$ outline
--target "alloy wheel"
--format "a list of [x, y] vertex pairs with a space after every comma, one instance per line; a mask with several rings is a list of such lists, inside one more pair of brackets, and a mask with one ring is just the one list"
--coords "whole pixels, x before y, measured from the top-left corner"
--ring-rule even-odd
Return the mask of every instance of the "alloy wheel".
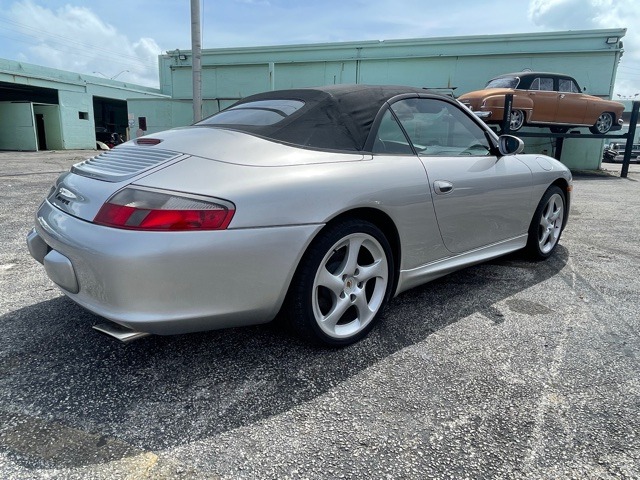
[[313, 282], [312, 299], [312, 310], [318, 326], [328, 336], [334, 338], [352, 337], [367, 327], [377, 314], [384, 302], [389, 280], [389, 267], [386, 252], [377, 239], [366, 233], [353, 233], [342, 238], [330, 248], [320, 263]]
[[564, 213], [564, 200], [560, 194], [554, 193], [549, 199], [543, 209], [540, 219], [538, 231], [538, 241], [540, 252], [545, 254], [551, 251], [555, 246], [559, 240], [562, 229]]

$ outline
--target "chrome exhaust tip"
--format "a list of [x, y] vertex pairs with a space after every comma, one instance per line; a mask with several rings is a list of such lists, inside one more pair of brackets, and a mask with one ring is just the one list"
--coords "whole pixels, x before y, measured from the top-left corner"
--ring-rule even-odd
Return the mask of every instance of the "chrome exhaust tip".
[[126, 343], [151, 335], [150, 333], [136, 331], [121, 325], [114, 323], [104, 323], [95, 325], [92, 328], [100, 332], [117, 339], [124, 343]]

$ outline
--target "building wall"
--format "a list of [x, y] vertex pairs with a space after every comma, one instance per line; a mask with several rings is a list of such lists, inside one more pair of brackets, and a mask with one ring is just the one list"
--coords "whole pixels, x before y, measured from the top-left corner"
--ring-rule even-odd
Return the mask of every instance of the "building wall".
[[[10, 95], [12, 100], [16, 100], [16, 95], [23, 95], [18, 100], [32, 103], [35, 109], [42, 110], [36, 105], [46, 103], [57, 107], [57, 115], [50, 109], [45, 115], [45, 125], [48, 148], [73, 149], [96, 149], [95, 128], [95, 117], [93, 109], [93, 97], [99, 97], [103, 99], [125, 101], [130, 98], [166, 98], [159, 90], [124, 82], [101, 78], [13, 61], [0, 59], [0, 103]], [[37, 143], [26, 139], [16, 140], [7, 134], [1, 134], [0, 139], [0, 149], [7, 150], [19, 149], [24, 150], [37, 150]], [[25, 125], [14, 124], [12, 117], [6, 117], [0, 108], [0, 124], [6, 132], [14, 131], [18, 128], [26, 128], [27, 119], [20, 117]], [[3, 84], [13, 87], [3, 89]], [[32, 118], [30, 128], [34, 129]], [[31, 108], [32, 117], [35, 111]]]
[[[479, 88], [490, 78], [499, 74], [526, 69], [565, 72], [573, 75], [594, 95], [611, 96], [615, 76], [615, 69], [621, 49], [621, 43], [606, 44], [608, 38], [623, 38], [626, 29], [597, 30], [505, 35], [495, 35], [383, 41], [351, 42], [327, 44], [218, 49], [202, 50], [203, 98], [242, 97], [273, 88], [285, 88], [342, 83], [394, 83], [422, 87], [456, 87], [459, 94]], [[177, 99], [192, 99], [191, 64], [191, 52], [176, 50], [161, 56], [159, 63], [162, 93]]]

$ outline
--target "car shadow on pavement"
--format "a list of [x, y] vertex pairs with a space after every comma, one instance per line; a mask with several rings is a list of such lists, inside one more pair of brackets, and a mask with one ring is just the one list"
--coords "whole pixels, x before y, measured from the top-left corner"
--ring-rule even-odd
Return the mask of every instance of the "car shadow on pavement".
[[390, 303], [380, 324], [363, 341], [346, 348], [334, 349], [311, 346], [272, 325], [167, 337], [152, 336], [124, 345], [89, 328], [102, 320], [63, 297], [29, 306], [0, 317], [0, 447], [25, 468], [65, 468], [108, 462], [154, 450], [180, 446], [265, 419], [320, 396], [342, 382], [405, 347], [421, 342], [433, 333], [476, 312], [499, 324], [503, 319], [495, 304], [557, 274], [566, 264], [569, 252], [560, 245], [555, 255], [546, 262], [531, 263], [513, 255], [455, 273], [402, 294]]

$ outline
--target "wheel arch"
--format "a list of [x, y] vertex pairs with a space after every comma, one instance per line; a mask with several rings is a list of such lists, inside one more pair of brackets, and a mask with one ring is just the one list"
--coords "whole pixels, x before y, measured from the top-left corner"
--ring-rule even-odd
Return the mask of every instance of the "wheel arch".
[[391, 292], [395, 292], [399, 276], [401, 253], [401, 245], [399, 233], [395, 224], [389, 215], [382, 211], [375, 208], [367, 207], [361, 207], [345, 211], [340, 213], [326, 222], [326, 223], [313, 237], [308, 243], [301, 255], [286, 291], [289, 292], [293, 279], [309, 249], [316, 239], [320, 238], [326, 230], [332, 226], [348, 220], [364, 220], [369, 222], [376, 226], [383, 234], [387, 239], [390, 245], [394, 264], [392, 284], [392, 288]]
[[315, 235], [318, 236], [329, 226], [351, 219], [358, 219], [367, 221], [379, 228], [389, 242], [393, 257], [394, 266], [392, 292], [395, 292], [397, 285], [399, 274], [401, 255], [402, 252], [400, 238], [398, 230], [394, 222], [389, 215], [382, 211], [371, 207], [362, 207], [343, 212], [333, 218]]
[[[291, 316], [292, 309], [299, 308], [299, 304], [296, 300], [296, 293], [297, 285], [295, 281], [304, 269], [306, 260], [313, 254], [314, 245], [324, 237], [328, 230], [350, 221], [365, 221], [376, 227], [388, 241], [391, 252], [391, 261], [394, 263], [390, 281], [389, 298], [393, 298], [397, 286], [399, 275], [399, 263], [401, 251], [399, 234], [395, 224], [388, 214], [375, 208], [367, 207], [361, 207], [342, 212], [327, 221], [310, 239], [301, 254], [288, 285], [286, 286], [285, 295], [275, 319], [282, 324], [288, 326], [301, 333], [300, 326], [296, 327], [295, 318]], [[303, 337], [315, 341], [312, 337], [303, 333]], [[342, 344], [339, 342], [330, 344], [336, 346]]]
[[611, 110], [607, 110], [606, 113], [609, 113], [612, 117], [612, 127], [616, 126], [618, 119], [618, 117], [615, 112]]

